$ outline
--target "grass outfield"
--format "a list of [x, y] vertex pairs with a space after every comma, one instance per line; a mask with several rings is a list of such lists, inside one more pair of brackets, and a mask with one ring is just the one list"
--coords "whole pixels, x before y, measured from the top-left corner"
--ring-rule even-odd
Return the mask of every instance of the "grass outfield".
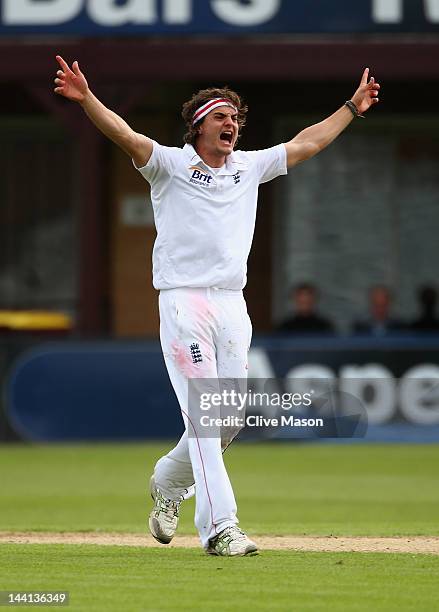
[[[318, 553], [286, 551], [263, 551], [258, 557], [227, 559], [205, 556], [200, 549], [177, 549], [82, 545], [0, 544], [0, 590], [69, 590], [72, 610], [282, 610], [436, 610], [439, 596], [439, 556], [415, 554]], [[439, 479], [439, 446], [391, 445], [326, 446], [294, 444], [240, 444], [234, 445], [225, 456], [237, 495], [241, 524], [250, 534], [438, 535]], [[150, 504], [144, 493], [155, 460], [167, 449], [162, 445], [37, 446], [0, 446], [0, 531], [86, 531], [143, 532]], [[194, 534], [192, 500], [184, 505], [179, 533]]]
[[226, 558], [210, 557], [195, 549], [155, 549], [64, 545], [0, 545], [1, 565], [0, 589], [69, 590], [71, 610], [157, 611], [170, 610], [262, 610], [365, 611], [437, 610], [439, 556], [344, 553], [311, 553], [267, 551], [257, 557], [241, 558]]
[[[439, 445], [345, 445], [255, 444], [237, 443], [230, 448], [225, 457], [237, 497], [240, 521], [244, 529], [253, 534], [378, 535], [439, 535]], [[145, 530], [145, 517], [151, 506], [145, 492], [155, 460], [170, 447], [156, 444], [142, 445], [45, 446], [0, 446], [0, 530], [86, 531], [90, 530], [140, 532]], [[193, 522], [193, 500], [183, 505], [179, 532], [183, 534], [195, 533]]]

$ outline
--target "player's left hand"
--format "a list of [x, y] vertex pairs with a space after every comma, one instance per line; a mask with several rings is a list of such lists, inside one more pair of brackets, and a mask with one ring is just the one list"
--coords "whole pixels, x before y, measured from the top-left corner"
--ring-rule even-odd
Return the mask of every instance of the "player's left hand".
[[368, 110], [371, 106], [379, 102], [379, 96], [380, 84], [375, 81], [374, 77], [369, 77], [369, 68], [366, 68], [363, 73], [359, 87], [351, 99], [356, 106], [360, 114], [362, 114]]

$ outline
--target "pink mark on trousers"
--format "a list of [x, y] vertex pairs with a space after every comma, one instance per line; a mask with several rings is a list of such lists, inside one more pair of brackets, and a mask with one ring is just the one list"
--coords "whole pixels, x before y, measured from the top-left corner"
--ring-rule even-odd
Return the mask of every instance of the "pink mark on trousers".
[[[179, 319], [181, 336], [175, 339], [171, 344], [172, 352], [172, 357], [178, 369], [188, 378], [197, 378], [205, 376], [211, 370], [212, 363], [215, 359], [215, 353], [209, 342], [210, 331], [215, 308], [213, 304], [207, 299], [205, 295], [194, 292], [186, 296], [186, 302], [185, 307], [179, 309]], [[201, 351], [202, 362], [194, 363], [191, 355], [190, 346], [193, 343], [199, 344]], [[191, 338], [187, 345], [182, 342], [181, 337]]]
[[215, 317], [218, 312], [218, 309], [215, 303], [208, 299], [206, 295], [197, 293], [193, 293], [193, 294], [189, 296], [189, 299], [191, 307], [196, 316], [198, 321], [206, 325], [212, 324]]
[[171, 346], [172, 348], [172, 356], [179, 370], [188, 378], [195, 378], [199, 373], [196, 367], [196, 364], [193, 363], [189, 348], [177, 341], [174, 341]]

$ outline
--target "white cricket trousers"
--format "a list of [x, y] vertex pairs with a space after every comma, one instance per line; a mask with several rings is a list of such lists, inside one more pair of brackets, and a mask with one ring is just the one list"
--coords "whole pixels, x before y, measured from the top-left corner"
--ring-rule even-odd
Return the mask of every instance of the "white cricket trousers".
[[218, 379], [246, 379], [248, 368], [248, 351], [251, 339], [251, 325], [242, 291], [237, 291], [209, 288], [177, 288], [161, 291], [159, 298], [161, 344], [168, 373], [179, 403], [186, 429], [177, 446], [156, 463], [154, 475], [157, 486], [166, 498], [176, 500], [190, 497], [195, 487], [196, 504], [195, 524], [199, 532], [202, 545], [206, 548], [210, 539], [227, 527], [238, 523], [235, 496], [223, 460], [222, 452], [240, 429], [221, 431], [221, 437], [199, 437], [190, 423], [188, 429], [188, 380], [207, 378], [213, 387]]

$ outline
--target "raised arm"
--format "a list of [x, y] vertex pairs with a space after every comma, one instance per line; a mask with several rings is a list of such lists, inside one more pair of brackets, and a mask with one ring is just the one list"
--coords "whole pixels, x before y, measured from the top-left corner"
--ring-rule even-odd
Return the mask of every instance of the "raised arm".
[[90, 90], [86, 78], [80, 69], [77, 60], [73, 63], [71, 69], [61, 56], [55, 56], [61, 69], [57, 71], [57, 76], [55, 80], [55, 93], [77, 102], [81, 105], [87, 115], [100, 131], [131, 156], [137, 166], [142, 167], [147, 163], [152, 153], [153, 146], [151, 140], [145, 136], [134, 131], [122, 118], [102, 104]]
[[350, 123], [354, 119], [355, 107], [359, 115], [363, 115], [371, 106], [379, 101], [378, 94], [380, 87], [379, 83], [376, 83], [372, 76], [368, 81], [369, 70], [367, 67], [364, 72], [358, 88], [350, 100], [353, 104], [352, 111], [348, 106], [344, 105], [333, 114], [321, 122], [304, 129], [291, 140], [285, 144], [287, 155], [287, 166], [291, 167], [302, 161], [311, 158], [331, 143]]

